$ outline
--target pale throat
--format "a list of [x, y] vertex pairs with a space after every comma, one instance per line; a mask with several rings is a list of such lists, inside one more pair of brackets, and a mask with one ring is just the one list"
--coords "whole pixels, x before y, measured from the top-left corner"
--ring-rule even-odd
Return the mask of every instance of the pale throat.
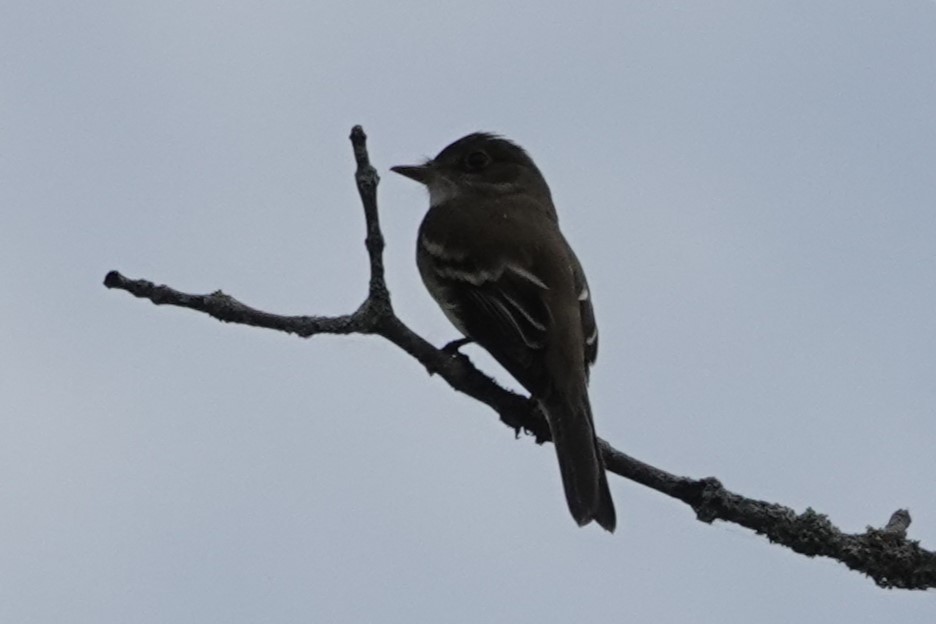
[[460, 193], [460, 189], [454, 184], [447, 180], [441, 179], [431, 181], [427, 186], [429, 196], [430, 206], [435, 207], [457, 197]]
[[429, 195], [430, 207], [438, 206], [467, 192], [491, 198], [504, 196], [523, 191], [522, 187], [515, 182], [479, 183], [462, 186], [444, 178], [431, 181], [427, 186]]

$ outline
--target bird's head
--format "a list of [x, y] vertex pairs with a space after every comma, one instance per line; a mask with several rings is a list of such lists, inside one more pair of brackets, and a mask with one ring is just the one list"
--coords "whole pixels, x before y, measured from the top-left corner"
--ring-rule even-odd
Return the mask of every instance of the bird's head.
[[548, 185], [539, 170], [524, 149], [509, 140], [490, 133], [472, 133], [447, 146], [435, 157], [419, 165], [393, 166], [391, 170], [425, 185], [430, 193], [430, 206], [436, 206], [454, 198], [466, 195], [477, 195], [482, 198], [492, 198], [519, 193], [525, 193], [551, 201]]

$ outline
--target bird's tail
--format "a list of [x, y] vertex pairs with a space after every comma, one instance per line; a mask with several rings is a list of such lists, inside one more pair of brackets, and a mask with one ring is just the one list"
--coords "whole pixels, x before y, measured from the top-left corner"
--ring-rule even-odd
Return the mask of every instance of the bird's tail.
[[573, 517], [579, 525], [585, 525], [594, 520], [607, 531], [613, 532], [616, 524], [616, 515], [607, 480], [604, 466], [595, 436], [590, 405], [586, 394], [577, 400], [569, 400], [559, 395], [554, 395], [539, 401], [549, 424], [557, 454], [562, 480], [569, 509]]

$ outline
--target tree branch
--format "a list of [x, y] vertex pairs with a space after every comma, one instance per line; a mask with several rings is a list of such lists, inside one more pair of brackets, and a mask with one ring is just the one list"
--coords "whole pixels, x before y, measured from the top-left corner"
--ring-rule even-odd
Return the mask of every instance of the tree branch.
[[[308, 337], [318, 334], [376, 334], [388, 340], [419, 361], [429, 373], [441, 376], [451, 387], [491, 407], [516, 434], [529, 433], [539, 444], [551, 440], [547, 423], [532, 400], [504, 388], [474, 366], [467, 357], [453, 350], [438, 349], [411, 330], [395, 315], [384, 275], [383, 257], [384, 239], [380, 228], [377, 204], [378, 174], [369, 161], [364, 130], [355, 125], [350, 137], [357, 166], [355, 178], [364, 209], [367, 232], [365, 243], [370, 262], [369, 295], [355, 312], [340, 316], [282, 316], [252, 308], [219, 291], [205, 295], [189, 294], [144, 280], [129, 279], [113, 270], [103, 280], [107, 288], [119, 289], [156, 304], [184, 307], [203, 312], [221, 321], [256, 326]], [[716, 478], [693, 479], [672, 474], [630, 457], [601, 439], [601, 450], [609, 471], [688, 504], [701, 522], [726, 521], [748, 528], [803, 555], [829, 557], [871, 577], [881, 588], [936, 589], [936, 553], [921, 548], [918, 542], [905, 538], [911, 518], [906, 510], [898, 510], [883, 529], [870, 528], [860, 534], [844, 534], [825, 517], [808, 508], [802, 515], [785, 506], [744, 497], [726, 490]]]

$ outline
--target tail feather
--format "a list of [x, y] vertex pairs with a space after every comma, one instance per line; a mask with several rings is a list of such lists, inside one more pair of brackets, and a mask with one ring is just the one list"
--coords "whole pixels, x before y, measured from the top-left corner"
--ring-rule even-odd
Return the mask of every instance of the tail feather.
[[587, 396], [577, 401], [569, 401], [560, 396], [553, 396], [539, 401], [549, 423], [557, 455], [567, 503], [572, 516], [580, 526], [595, 521], [609, 532], [613, 532], [616, 524], [616, 515], [607, 480], [603, 463], [595, 436], [590, 408]]
[[616, 525], [616, 512], [609, 488], [606, 471], [600, 453], [596, 444], [596, 448], [601, 466], [599, 481], [598, 503], [593, 518], [603, 528], [609, 532], [614, 532]]

